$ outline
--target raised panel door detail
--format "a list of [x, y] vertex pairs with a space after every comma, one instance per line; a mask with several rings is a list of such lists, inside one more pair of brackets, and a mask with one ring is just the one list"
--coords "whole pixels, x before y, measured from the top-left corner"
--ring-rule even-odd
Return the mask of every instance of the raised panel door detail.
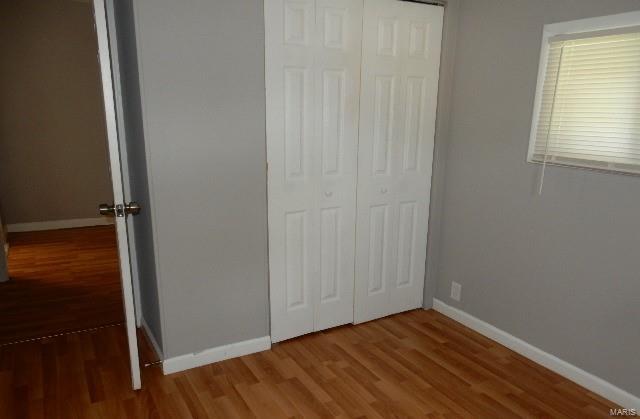
[[309, 22], [311, 19], [312, 12], [310, 3], [287, 1], [284, 7], [284, 44], [293, 45], [305, 46], [309, 45]]
[[285, 258], [286, 308], [289, 311], [307, 306], [307, 285], [308, 281], [306, 253], [307, 243], [308, 238], [306, 229], [307, 215], [307, 211], [301, 211], [297, 212], [292, 212], [285, 215]]
[[391, 76], [376, 76], [375, 81], [374, 112], [375, 112], [374, 121], [373, 169], [375, 174], [387, 174], [389, 166], [389, 157], [390, 147], [393, 135], [395, 77]]
[[423, 297], [428, 230], [431, 178], [443, 11], [441, 7], [402, 1], [378, 0], [364, 0], [358, 157], [355, 282], [354, 293], [354, 322], [361, 322], [420, 307]]
[[324, 26], [323, 30], [324, 36], [324, 45], [326, 48], [339, 49], [346, 49], [346, 38], [347, 32], [346, 27], [347, 23], [346, 18], [347, 14], [347, 10], [343, 9], [327, 8], [324, 13]]
[[406, 171], [414, 171], [418, 169], [422, 131], [422, 114], [424, 90], [424, 77], [409, 77], [407, 80], [405, 113], [405, 124], [403, 150], [403, 169]]
[[428, 55], [429, 41], [430, 37], [429, 34], [431, 25], [427, 23], [423, 23], [411, 22], [410, 27], [409, 52], [409, 56], [413, 58], [420, 58], [425, 59]]
[[284, 73], [284, 121], [285, 131], [284, 135], [285, 169], [285, 174], [287, 178], [299, 178], [304, 176], [304, 145], [306, 136], [304, 114], [305, 116], [305, 90], [307, 70], [303, 68], [285, 68]]
[[404, 202], [400, 204], [399, 213], [399, 221], [398, 226], [399, 230], [398, 239], [396, 283], [398, 287], [406, 286], [410, 286], [412, 282], [412, 274], [414, 270], [414, 252], [416, 240], [416, 230], [417, 206], [415, 202]]
[[269, 243], [269, 286], [272, 342], [277, 342], [314, 331], [353, 322], [353, 293], [354, 269], [359, 100], [362, 17], [363, 0], [269, 0], [264, 2], [267, 181]]
[[368, 290], [369, 294], [374, 294], [384, 292], [386, 285], [387, 251], [388, 247], [387, 239], [388, 235], [389, 207], [386, 205], [373, 206], [370, 210], [369, 239], [369, 255]]
[[396, 56], [397, 46], [398, 26], [398, 22], [396, 19], [388, 18], [380, 18], [378, 22], [378, 35], [377, 40], [378, 44], [377, 53], [381, 56]]
[[322, 95], [322, 166], [324, 175], [335, 175], [340, 173], [341, 147], [344, 135], [345, 90], [345, 74], [344, 70], [324, 70], [322, 80], [323, 84]]
[[328, 208], [321, 211], [321, 247], [320, 245], [321, 253], [320, 274], [321, 278], [320, 287], [320, 302], [327, 302], [339, 299], [340, 282], [340, 267], [341, 263], [340, 258], [341, 253], [340, 228], [341, 221], [339, 208]]

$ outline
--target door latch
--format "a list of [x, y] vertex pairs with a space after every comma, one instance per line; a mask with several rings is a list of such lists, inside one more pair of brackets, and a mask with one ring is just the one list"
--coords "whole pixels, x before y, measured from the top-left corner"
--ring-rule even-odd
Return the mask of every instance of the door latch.
[[127, 215], [138, 215], [141, 210], [141, 206], [137, 202], [133, 201], [127, 204], [116, 204], [118, 205], [100, 204], [99, 207], [99, 212], [101, 215], [108, 216], [124, 217]]

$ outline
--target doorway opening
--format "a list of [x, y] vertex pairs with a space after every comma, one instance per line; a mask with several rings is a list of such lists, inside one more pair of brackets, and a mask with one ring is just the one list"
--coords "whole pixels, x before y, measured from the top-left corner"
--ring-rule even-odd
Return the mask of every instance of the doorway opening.
[[0, 5], [0, 46], [5, 56], [0, 65], [0, 245], [0, 347], [66, 334], [118, 326], [128, 342], [133, 388], [140, 388], [140, 379], [126, 217], [131, 211], [117, 211], [113, 208], [130, 207], [123, 204], [122, 172], [116, 123], [109, 40], [104, 0], [56, 0], [48, 2], [26, 0], [18, 2], [5, 2]]
[[5, 55], [1, 65], [2, 139], [0, 146], [0, 199], [3, 222], [6, 226], [6, 249], [9, 280], [0, 285], [0, 344], [124, 322], [115, 228], [111, 220], [97, 214], [97, 204], [113, 200], [109, 167], [97, 43], [92, 5], [88, 2], [70, 1], [43, 2], [26, 0], [18, 2], [3, 2], [2, 50]]

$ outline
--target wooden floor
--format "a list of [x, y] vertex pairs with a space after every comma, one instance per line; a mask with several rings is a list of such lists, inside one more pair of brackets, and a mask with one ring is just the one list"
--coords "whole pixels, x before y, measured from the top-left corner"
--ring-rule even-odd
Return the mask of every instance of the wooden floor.
[[[284, 418], [303, 417], [382, 418], [422, 417], [509, 418], [513, 417], [582, 418], [608, 417], [608, 410], [613, 404], [537, 365], [434, 311], [417, 310], [356, 326], [346, 326], [276, 344], [272, 350], [226, 361], [163, 377], [158, 366], [143, 369], [143, 391], [130, 391], [124, 327], [115, 327], [42, 341], [0, 348], [0, 410], [8, 418], [203, 418]], [[144, 360], [150, 361], [151, 351], [143, 340], [141, 346]]]
[[10, 233], [9, 270], [11, 281], [0, 283], [0, 344], [13, 341], [120, 322], [124, 320], [115, 231], [113, 226], [16, 233]]

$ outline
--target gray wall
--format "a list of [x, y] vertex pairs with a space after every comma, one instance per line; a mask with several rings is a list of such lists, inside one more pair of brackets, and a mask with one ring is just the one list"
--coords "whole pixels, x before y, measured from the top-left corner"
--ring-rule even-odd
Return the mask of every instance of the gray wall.
[[[640, 220], [640, 178], [548, 166], [542, 196], [536, 194], [540, 166], [526, 163], [526, 158], [543, 24], [640, 9], [640, 3], [635, 0], [461, 0], [452, 97], [441, 247], [437, 292], [438, 298], [461, 309], [634, 394], [640, 394]], [[451, 280], [463, 284], [461, 304], [449, 299]]]
[[456, 44], [458, 28], [460, 0], [448, 0], [445, 10], [444, 18], [439, 81], [433, 163], [431, 193], [430, 199], [429, 224], [423, 306], [431, 309], [436, 290], [439, 267], [442, 232], [442, 224], [446, 183], [446, 162], [448, 146], [452, 94]]
[[129, 183], [130, 199], [137, 202], [143, 207], [139, 215], [127, 218], [129, 228], [133, 230], [135, 251], [133, 254], [137, 263], [137, 278], [142, 316], [148, 328], [147, 332], [151, 334], [160, 347], [163, 345], [155, 254], [152, 218], [152, 203], [150, 197], [147, 158], [143, 126], [136, 44], [134, 14], [132, 0], [108, 0], [114, 5], [118, 58], [122, 99], [122, 111], [124, 118], [124, 130], [120, 129], [120, 134], [126, 148], [127, 164], [129, 171]]
[[136, 0], [134, 4], [137, 30], [143, 117], [157, 262], [164, 356], [171, 357], [269, 334], [267, 265], [266, 174], [264, 81], [264, 48], [263, 3], [258, 0], [217, 1], [193, 0], [186, 4], [172, 0]]
[[7, 224], [55, 220], [98, 217], [97, 204], [113, 200], [107, 159], [106, 136], [98, 63], [96, 59], [97, 47], [91, 4], [67, 0], [22, 0], [0, 2], [0, 115], [0, 196], [2, 200], [4, 217]]

